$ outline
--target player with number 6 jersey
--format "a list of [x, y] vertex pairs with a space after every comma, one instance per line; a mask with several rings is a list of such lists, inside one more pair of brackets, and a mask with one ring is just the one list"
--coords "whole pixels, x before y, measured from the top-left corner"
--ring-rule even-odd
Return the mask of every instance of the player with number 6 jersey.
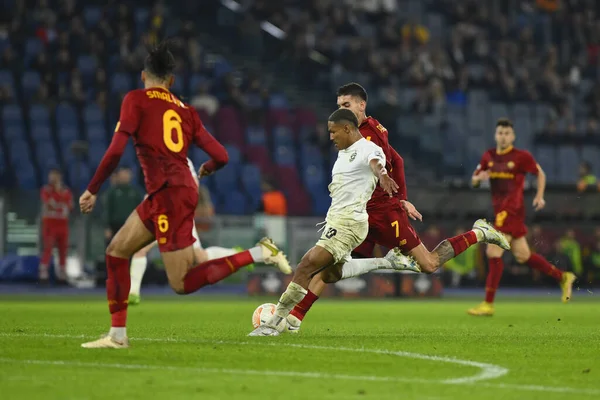
[[141, 77], [145, 88], [129, 92], [123, 100], [120, 117], [111, 143], [87, 189], [80, 198], [80, 208], [83, 213], [90, 213], [95, 206], [97, 192], [118, 164], [130, 137], [133, 141], [144, 175], [147, 196], [112, 239], [106, 250], [107, 279], [106, 283], [108, 304], [111, 315], [111, 327], [109, 333], [98, 340], [82, 344], [83, 348], [127, 348], [129, 344], [125, 329], [130, 288], [130, 257], [153, 241], [157, 240], [170, 286], [177, 294], [189, 294], [205, 286], [218, 282], [248, 264], [259, 262], [276, 265], [282, 272], [291, 273], [291, 268], [285, 256], [269, 238], [262, 239], [254, 248], [229, 256], [200, 263], [195, 259], [193, 230], [194, 214], [198, 199], [198, 187], [188, 169], [187, 152], [191, 143], [199, 146], [212, 158], [199, 169], [200, 178], [210, 175], [228, 163], [227, 151], [205, 128], [195, 110], [181, 101], [169, 91], [174, 81], [175, 59], [164, 42], [151, 49], [145, 61]]
[[[572, 285], [576, 276], [570, 272], [563, 272], [539, 255], [531, 252], [525, 236], [527, 232], [525, 224], [524, 184], [527, 173], [537, 176], [537, 192], [532, 203], [537, 212], [545, 206], [544, 194], [546, 181], [544, 172], [529, 152], [514, 147], [515, 134], [512, 122], [506, 118], [502, 118], [497, 121], [495, 134], [496, 148], [487, 150], [483, 155], [479, 164], [473, 174], [472, 181], [474, 187], [478, 187], [482, 181], [490, 179], [492, 199], [495, 217], [495, 228], [503, 233], [511, 245], [511, 250], [517, 261], [552, 277], [560, 284], [562, 291], [562, 301], [566, 303], [570, 300], [572, 292]], [[493, 304], [496, 291], [499, 285], [503, 270], [502, 256], [505, 251], [496, 245], [488, 245], [486, 251], [488, 259], [489, 269], [486, 281], [486, 290], [485, 301], [473, 308], [468, 310], [468, 314], [476, 316], [492, 316], [494, 312]]]

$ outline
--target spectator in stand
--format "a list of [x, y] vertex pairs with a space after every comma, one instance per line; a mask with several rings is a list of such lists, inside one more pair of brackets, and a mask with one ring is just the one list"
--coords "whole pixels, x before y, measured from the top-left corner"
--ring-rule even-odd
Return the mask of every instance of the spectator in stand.
[[587, 161], [583, 161], [579, 167], [579, 179], [577, 183], [577, 191], [581, 193], [590, 190], [600, 190], [600, 185], [599, 185], [596, 177], [593, 173], [591, 164]]
[[[480, 251], [479, 246], [471, 246], [462, 253], [444, 264], [444, 269], [450, 274], [450, 283], [452, 287], [459, 287], [462, 280], [466, 277], [470, 279], [475, 279], [476, 275], [476, 271], [477, 261], [480, 256]], [[455, 235], [459, 235], [466, 231], [461, 227], [456, 230]]]
[[574, 272], [577, 276], [581, 276], [583, 272], [582, 255], [581, 250], [581, 246], [577, 240], [575, 232], [573, 229], [568, 229], [563, 237], [559, 241], [560, 251], [569, 258], [571, 264]]
[[595, 245], [593, 249], [590, 253], [586, 261], [585, 281], [591, 284], [595, 283], [600, 281], [600, 240], [598, 240]]
[[49, 279], [49, 272], [48, 268], [52, 257], [52, 252], [55, 247], [58, 249], [59, 257], [59, 261], [58, 268], [54, 267], [58, 283], [66, 283], [66, 262], [69, 240], [69, 215], [73, 208], [73, 203], [72, 194], [69, 188], [64, 185], [60, 169], [51, 169], [48, 175], [48, 184], [41, 189], [41, 203], [42, 201], [41, 223], [42, 253], [40, 257], [39, 277], [40, 283], [47, 283]]
[[259, 210], [263, 212], [267, 215], [274, 215], [283, 216], [287, 215], [287, 201], [284, 194], [279, 190], [275, 188], [274, 184], [267, 180], [263, 180], [261, 187], [263, 194], [261, 204]]
[[190, 104], [197, 110], [202, 110], [207, 113], [210, 117], [214, 116], [219, 107], [219, 101], [215, 96], [210, 93], [210, 89], [209, 82], [205, 81], [205, 82], [200, 83], [196, 94], [192, 98]]
[[104, 209], [106, 226], [105, 231], [105, 238], [108, 242], [124, 223], [131, 213], [143, 199], [143, 194], [140, 189], [132, 184], [132, 170], [127, 167], [121, 167], [115, 175], [114, 184], [104, 193], [103, 198]]
[[563, 246], [562, 240], [557, 240], [554, 244], [552, 252], [549, 253], [547, 259], [560, 270], [574, 272], [576, 275], [581, 276], [574, 268], [571, 260], [564, 251]]

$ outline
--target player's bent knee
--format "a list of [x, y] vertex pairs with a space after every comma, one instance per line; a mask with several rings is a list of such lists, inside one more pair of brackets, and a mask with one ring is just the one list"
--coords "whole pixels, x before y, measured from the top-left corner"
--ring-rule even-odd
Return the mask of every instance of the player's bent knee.
[[175, 293], [179, 295], [184, 295], [188, 294], [185, 290], [184, 284], [183, 280], [175, 282], [173, 281], [169, 281], [170, 286]]
[[527, 262], [531, 256], [531, 252], [517, 252], [519, 253], [514, 253], [515, 260], [520, 264], [523, 264]]

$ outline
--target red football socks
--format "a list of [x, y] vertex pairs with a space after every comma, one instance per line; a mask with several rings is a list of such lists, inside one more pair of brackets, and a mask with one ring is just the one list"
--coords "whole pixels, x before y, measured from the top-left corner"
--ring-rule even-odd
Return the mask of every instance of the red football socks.
[[472, 245], [477, 243], [477, 237], [474, 231], [471, 230], [463, 234], [447, 239], [451, 244], [454, 251], [454, 256], [459, 255]]
[[488, 262], [489, 266], [489, 269], [486, 281], [486, 290], [485, 301], [489, 303], [493, 303], [497, 289], [499, 285], [502, 276], [503, 270], [503, 262], [501, 258], [489, 258]]
[[308, 289], [307, 293], [301, 302], [297, 304], [294, 308], [289, 314], [293, 315], [301, 321], [302, 321], [306, 314], [310, 309], [314, 303], [320, 298]]
[[530, 257], [526, 262], [528, 266], [541, 272], [547, 275], [552, 277], [559, 282], [562, 280], [563, 272], [538, 254], [532, 253]]
[[227, 257], [207, 261], [189, 270], [184, 279], [184, 290], [186, 294], [192, 293], [205, 286], [216, 283], [229, 276], [245, 266], [254, 263], [250, 251], [247, 250]]
[[130, 280], [129, 259], [120, 258], [106, 255], [106, 265], [107, 271], [106, 290], [110, 314], [111, 312], [112, 327], [125, 327], [127, 315], [128, 299], [130, 288]]

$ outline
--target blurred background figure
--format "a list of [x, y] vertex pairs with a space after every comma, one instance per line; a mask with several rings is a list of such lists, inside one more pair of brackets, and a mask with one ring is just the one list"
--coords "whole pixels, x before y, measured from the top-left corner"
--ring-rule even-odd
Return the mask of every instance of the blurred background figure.
[[131, 213], [143, 199], [143, 192], [136, 186], [132, 184], [132, 180], [133, 176], [131, 168], [126, 167], [120, 167], [111, 180], [111, 186], [103, 195], [104, 210], [106, 227], [105, 228], [105, 238], [108, 243], [113, 235], [119, 230]]
[[73, 198], [70, 189], [64, 185], [60, 170], [52, 168], [48, 174], [48, 183], [41, 190], [41, 201], [42, 205], [41, 216], [41, 226], [42, 252], [40, 257], [39, 276], [40, 283], [47, 283], [49, 280], [49, 267], [54, 247], [58, 250], [58, 265], [55, 264], [55, 274], [57, 282], [61, 284], [66, 284], [66, 262], [69, 243], [69, 217], [73, 207]]
[[600, 186], [598, 185], [597, 178], [592, 171], [591, 163], [584, 161], [579, 165], [579, 179], [577, 183], [577, 188], [578, 192], [583, 192], [590, 189], [595, 190], [600, 190]]
[[261, 185], [262, 193], [262, 199], [260, 207], [258, 211], [262, 211], [265, 215], [279, 216], [283, 216], [287, 215], [287, 201], [284, 194], [279, 190], [275, 188], [274, 184], [271, 181], [264, 179]]

